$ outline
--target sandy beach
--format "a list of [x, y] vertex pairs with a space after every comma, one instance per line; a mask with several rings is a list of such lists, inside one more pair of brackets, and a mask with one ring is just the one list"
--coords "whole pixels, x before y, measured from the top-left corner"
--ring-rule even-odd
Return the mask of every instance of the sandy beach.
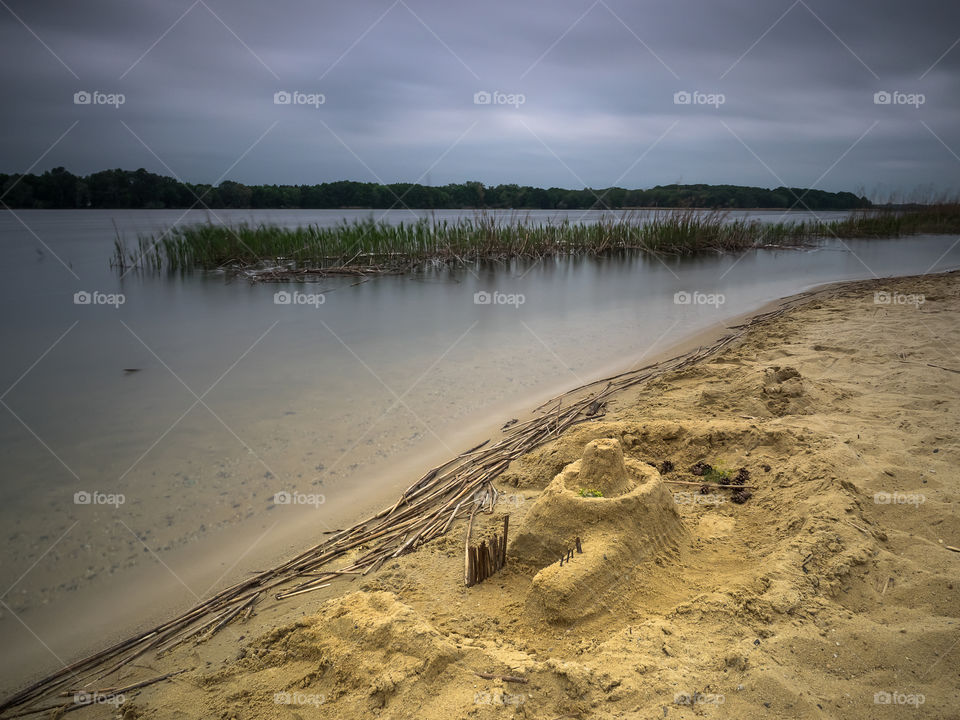
[[[495, 482], [499, 501], [474, 517], [471, 542], [494, 538], [510, 515], [505, 567], [482, 584], [464, 587], [465, 521], [455, 522], [447, 534], [365, 576], [345, 576], [322, 590], [261, 606], [248, 620], [237, 620], [205, 642], [183, 644], [161, 658], [143, 655], [110, 688], [177, 671], [176, 677], [79, 710], [74, 717], [174, 718], [633, 718], [834, 718], [957, 717], [960, 709], [960, 522], [956, 476], [960, 374], [960, 274], [845, 283], [786, 303], [786, 311], [751, 327], [742, 337], [707, 360], [632, 387], [610, 398], [603, 417], [578, 425], [515, 461]], [[558, 563], [579, 536], [583, 550]]]

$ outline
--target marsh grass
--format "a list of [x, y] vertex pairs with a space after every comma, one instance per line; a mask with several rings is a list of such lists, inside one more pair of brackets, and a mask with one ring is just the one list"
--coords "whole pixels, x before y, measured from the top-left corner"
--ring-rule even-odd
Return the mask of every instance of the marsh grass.
[[395, 271], [414, 267], [429, 261], [459, 263], [488, 259], [532, 258], [562, 255], [586, 254], [601, 255], [623, 250], [685, 255], [708, 251], [741, 251], [756, 247], [798, 246], [823, 237], [857, 238], [894, 237], [919, 233], [960, 232], [960, 204], [940, 204], [907, 211], [862, 211], [842, 220], [768, 223], [757, 220], [731, 219], [726, 212], [681, 209], [630, 213], [616, 218], [607, 217], [588, 224], [572, 222], [531, 222], [529, 217], [515, 216], [504, 218], [481, 212], [455, 221], [428, 219], [394, 225], [369, 219], [327, 227], [312, 225], [290, 228], [261, 224], [215, 225], [211, 223], [173, 228], [158, 236], [140, 236], [133, 251], [117, 237], [111, 264], [121, 268], [140, 267], [155, 270], [278, 267], [293, 271], [330, 271], [349, 268], [362, 272]]

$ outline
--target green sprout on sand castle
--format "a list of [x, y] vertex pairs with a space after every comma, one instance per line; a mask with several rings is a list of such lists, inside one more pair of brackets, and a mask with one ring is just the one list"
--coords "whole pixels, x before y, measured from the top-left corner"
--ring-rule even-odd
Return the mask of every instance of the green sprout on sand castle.
[[714, 466], [702, 461], [698, 461], [695, 465], [690, 468], [691, 473], [696, 476], [702, 477], [704, 481], [708, 483], [729, 484], [733, 471], [719, 464]]
[[728, 484], [733, 472], [733, 471], [718, 464], [713, 466], [704, 476], [704, 479], [708, 482], [712, 482], [720, 484]]
[[597, 489], [593, 489], [579, 488], [579, 497], [587, 497], [596, 498], [603, 497], [603, 492]]

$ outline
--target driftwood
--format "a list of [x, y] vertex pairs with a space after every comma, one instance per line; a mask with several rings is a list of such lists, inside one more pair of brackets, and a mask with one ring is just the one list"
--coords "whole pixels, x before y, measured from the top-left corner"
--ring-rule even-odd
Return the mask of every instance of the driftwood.
[[[262, 595], [272, 593], [277, 601], [316, 590], [345, 573], [374, 571], [389, 559], [410, 552], [444, 534], [456, 519], [465, 519], [476, 512], [477, 504], [464, 502], [490, 484], [515, 459], [548, 442], [575, 425], [600, 419], [602, 409], [612, 395], [671, 372], [687, 368], [724, 350], [758, 324], [780, 316], [801, 302], [819, 294], [811, 292], [796, 296], [791, 301], [736, 327], [707, 348], [702, 346], [667, 360], [579, 386], [542, 404], [530, 420], [512, 425], [501, 440], [462, 454], [433, 469], [411, 485], [394, 505], [350, 527], [336, 532], [282, 564], [254, 574], [222, 590], [182, 614], [70, 664], [33, 683], [0, 703], [0, 716], [9, 716], [10, 711], [31, 709], [42, 700], [56, 696], [66, 684], [82, 685], [96, 682], [121, 669], [148, 652], [169, 649], [212, 628], [220, 629]], [[322, 568], [362, 547], [364, 551], [350, 566], [318, 573]]]
[[345, 265], [347, 266], [336, 266], [309, 268], [273, 268], [258, 270], [242, 270], [243, 274], [252, 282], [283, 282], [295, 279], [305, 280], [315, 277], [344, 276], [351, 276], [367, 278], [373, 276], [393, 275], [405, 273], [404, 268], [386, 268], [375, 266]]
[[73, 701], [66, 703], [36, 708], [6, 716], [12, 718], [25, 717], [51, 711], [59, 711], [59, 716], [75, 710], [95, 704], [95, 698], [100, 697], [111, 696], [116, 697], [160, 682], [184, 673], [187, 669], [183, 669], [124, 686], [90, 690], [86, 689], [69, 690], [58, 693], [60, 697], [74, 697]]

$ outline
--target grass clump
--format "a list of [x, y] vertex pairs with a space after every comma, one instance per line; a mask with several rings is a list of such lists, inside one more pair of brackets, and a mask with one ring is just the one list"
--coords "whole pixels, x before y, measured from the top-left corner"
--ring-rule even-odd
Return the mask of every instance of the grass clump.
[[140, 236], [135, 250], [128, 249], [122, 239], [116, 239], [111, 264], [120, 268], [137, 267], [158, 270], [273, 268], [289, 272], [335, 272], [347, 269], [362, 272], [402, 271], [427, 262], [461, 263], [489, 259], [497, 260], [581, 254], [603, 255], [625, 250], [686, 255], [709, 251], [741, 251], [757, 247], [795, 246], [823, 237], [855, 238], [898, 237], [911, 234], [960, 232], [960, 203], [946, 203], [903, 210], [868, 210], [841, 220], [768, 223], [745, 219], [731, 220], [726, 212], [683, 209], [636, 212], [587, 224], [569, 221], [534, 223], [523, 217], [502, 218], [485, 213], [453, 221], [428, 218], [394, 225], [370, 218], [329, 227], [310, 225], [293, 228], [262, 224], [216, 225], [212, 223], [172, 228], [157, 236]]
[[717, 465], [711, 467], [710, 470], [703, 475], [703, 479], [707, 482], [725, 485], [730, 483], [730, 480], [733, 474], [733, 470]]
[[591, 498], [600, 498], [604, 496], [601, 490], [595, 489], [590, 489], [580, 488], [578, 493], [580, 497]]

